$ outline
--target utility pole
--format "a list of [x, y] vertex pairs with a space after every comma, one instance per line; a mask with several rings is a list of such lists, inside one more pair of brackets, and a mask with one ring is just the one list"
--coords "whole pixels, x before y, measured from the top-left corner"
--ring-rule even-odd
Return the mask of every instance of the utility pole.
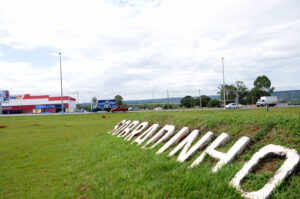
[[[4, 95], [4, 90], [0, 90], [0, 115], [2, 115], [2, 109], [3, 111], [2, 106]], [[9, 110], [9, 109], [8, 108], [8, 110]]]
[[2, 94], [3, 96], [3, 92], [1, 89], [0, 92], [0, 115], [2, 115], [2, 103], [3, 97]]
[[62, 116], [64, 115], [64, 111], [63, 96], [63, 92], [62, 77], [62, 73], [61, 58], [61, 52], [59, 52], [60, 64], [60, 76], [61, 90], [61, 104]]
[[239, 98], [238, 94], [238, 90], [236, 90], [236, 98], [235, 103], [238, 104], [239, 104], [239, 103], [238, 96]]
[[154, 92], [152, 88], [152, 108], [154, 111]]
[[77, 109], [79, 109], [79, 99], [78, 90], [77, 93]]
[[223, 76], [223, 97], [224, 101], [223, 106], [224, 104], [224, 110], [226, 105], [225, 92], [225, 85], [224, 70], [224, 57], [221, 58], [222, 62]]
[[168, 110], [169, 108], [169, 93], [167, 89], [167, 93], [168, 103]]
[[199, 88], [199, 105], [201, 109], [202, 107], [202, 102], [200, 90]]
[[[2, 115], [2, 99], [0, 99], [0, 115]], [[3, 97], [1, 96], [0, 96], [1, 98]]]

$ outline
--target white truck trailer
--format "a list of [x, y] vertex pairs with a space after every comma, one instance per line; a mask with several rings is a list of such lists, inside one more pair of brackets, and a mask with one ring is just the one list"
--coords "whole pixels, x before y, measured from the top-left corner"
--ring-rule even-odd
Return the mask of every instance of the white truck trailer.
[[275, 106], [277, 103], [277, 96], [263, 96], [256, 102], [256, 106], [258, 107], [262, 106], [261, 107], [268, 105], [271, 106]]

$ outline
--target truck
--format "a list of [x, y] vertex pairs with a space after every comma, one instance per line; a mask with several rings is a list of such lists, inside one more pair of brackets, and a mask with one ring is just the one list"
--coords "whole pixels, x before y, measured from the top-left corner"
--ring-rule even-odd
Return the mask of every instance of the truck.
[[267, 105], [271, 106], [275, 106], [277, 103], [277, 96], [263, 96], [256, 102], [256, 106], [259, 107], [267, 106]]
[[115, 99], [110, 99], [106, 100], [98, 100], [97, 103], [92, 105], [91, 110], [95, 112], [100, 111], [105, 111], [110, 112], [111, 110], [112, 109], [116, 107], [116, 103]]

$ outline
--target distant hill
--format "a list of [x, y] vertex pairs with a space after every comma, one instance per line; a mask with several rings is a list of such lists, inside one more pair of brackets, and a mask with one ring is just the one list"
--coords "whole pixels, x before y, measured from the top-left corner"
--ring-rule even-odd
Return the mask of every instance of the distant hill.
[[300, 90], [290, 90], [286, 91], [274, 91], [272, 94], [272, 96], [277, 96], [278, 98], [278, 102], [285, 102], [300, 101]]
[[[130, 104], [137, 104], [154, 103], [166, 103], [168, 102], [168, 98], [161, 98], [157, 99], [152, 99], [136, 100], [128, 100], [124, 101], [125, 103]], [[169, 98], [169, 102], [172, 103], [180, 103], [180, 101], [182, 97], [171, 97], [173, 98]], [[213, 96], [208, 96], [211, 97], [213, 99], [219, 99], [219, 96], [217, 95], [211, 95]], [[199, 96], [195, 96], [193, 97], [197, 97]]]
[[[138, 104], [153, 103], [167, 103], [168, 101], [168, 99], [166, 98], [160, 98], [158, 99], [151, 99], [135, 100], [128, 100], [124, 101], [125, 103], [130, 104]], [[169, 102], [172, 103], [180, 103], [181, 97], [178, 97], [174, 98], [169, 98]]]

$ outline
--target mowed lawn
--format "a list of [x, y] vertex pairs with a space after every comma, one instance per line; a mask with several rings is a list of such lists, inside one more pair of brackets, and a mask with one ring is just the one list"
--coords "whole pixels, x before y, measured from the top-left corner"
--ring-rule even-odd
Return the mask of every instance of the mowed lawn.
[[[0, 126], [7, 126], [7, 128], [0, 128], [0, 198], [121, 198], [242, 198], [233, 188], [229, 186], [229, 182], [246, 161], [260, 148], [271, 143], [295, 149], [300, 153], [300, 108], [272, 108], [268, 113], [265, 109], [245, 110], [232, 110], [142, 113], [124, 113], [106, 114], [104, 119], [101, 114], [53, 116], [0, 117]], [[167, 157], [170, 150], [160, 155], [154, 154], [162, 145], [150, 150], [142, 150], [140, 146], [132, 145], [128, 142], [106, 133], [123, 119], [155, 122], [161, 124], [174, 124], [177, 131], [186, 126], [192, 129], [200, 129], [201, 135], [209, 131], [213, 131], [218, 135], [223, 132], [228, 133], [231, 137], [231, 141], [217, 150], [225, 152], [242, 136], [248, 136], [252, 139], [249, 147], [231, 164], [224, 167], [215, 174], [210, 173], [217, 161], [208, 157], [199, 165], [191, 169], [187, 168], [202, 151], [197, 152], [193, 159], [182, 164], [176, 161], [177, 156]], [[243, 188], [248, 191], [257, 190], [264, 185], [281, 165], [284, 159], [276, 157], [270, 157], [251, 174], [243, 183]], [[300, 176], [298, 171], [275, 190], [270, 198], [300, 198]]]

